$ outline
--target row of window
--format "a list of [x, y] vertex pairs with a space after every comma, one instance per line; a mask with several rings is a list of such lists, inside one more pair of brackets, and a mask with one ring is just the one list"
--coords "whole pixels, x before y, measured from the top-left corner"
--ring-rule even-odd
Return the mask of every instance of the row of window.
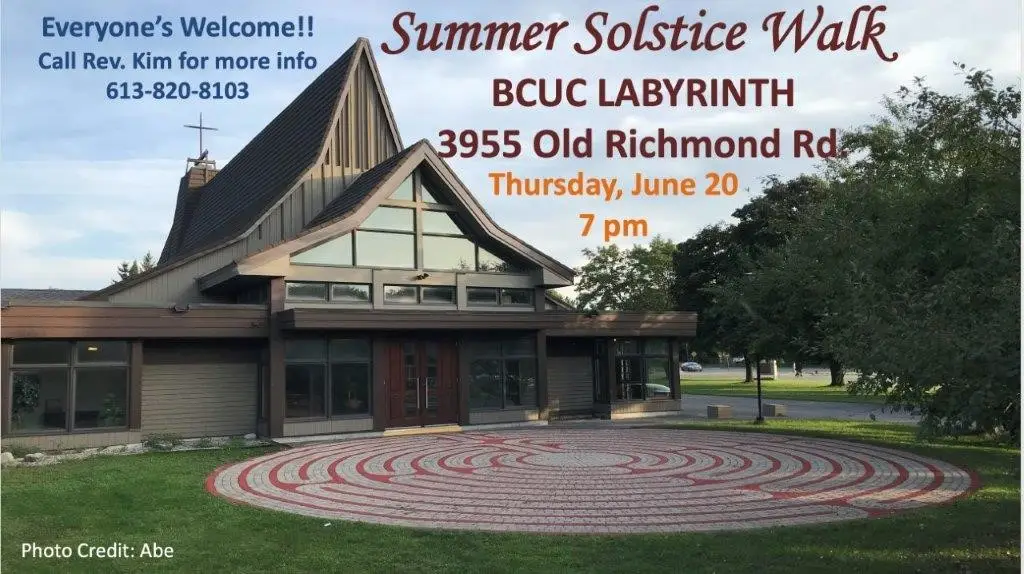
[[[462, 236], [446, 236], [388, 231], [362, 228], [292, 256], [291, 262], [295, 264], [333, 266], [350, 266], [448, 271], [467, 271], [517, 273], [523, 272]], [[422, 259], [418, 267], [416, 259], [416, 237], [420, 237], [423, 250]], [[383, 207], [376, 210], [398, 209]]]
[[18, 432], [66, 431], [102, 428], [122, 428], [127, 426], [129, 371], [129, 344], [122, 341], [19, 341], [13, 345], [11, 360], [11, 416], [12, 430]]
[[296, 301], [328, 301], [342, 303], [368, 303], [372, 301], [371, 286], [367, 284], [337, 283], [291, 282], [286, 282], [286, 299]]
[[[372, 362], [370, 341], [362, 339], [288, 340], [285, 346], [286, 368], [286, 417], [294, 419], [321, 418], [370, 414], [372, 407]], [[465, 348], [469, 366], [469, 401], [472, 408], [494, 409], [533, 408], [537, 406], [536, 344], [532, 339], [512, 340], [469, 343]]]
[[[304, 282], [286, 282], [286, 296], [288, 300], [295, 301], [352, 303], [371, 303], [373, 299], [370, 284]], [[385, 303], [402, 304], [433, 304], [452, 305], [456, 304], [456, 290], [454, 286], [384, 285], [383, 299]], [[532, 307], [534, 303], [534, 291], [529, 289], [493, 288], [483, 287], [467, 287], [467, 304], [471, 306], [517, 306]]]
[[[129, 344], [122, 341], [24, 341], [13, 345], [11, 417], [14, 432], [67, 431], [100, 428], [122, 428], [127, 426], [129, 370]], [[290, 418], [313, 418], [370, 414], [372, 405], [372, 353], [369, 339], [310, 339], [285, 342], [285, 372], [286, 416]], [[537, 368], [535, 340], [529, 338], [470, 342], [463, 348], [469, 367], [469, 404], [476, 409], [536, 408], [537, 404]], [[616, 386], [618, 400], [647, 400], [671, 397], [671, 365], [667, 340], [621, 340], [616, 342], [617, 360]]]

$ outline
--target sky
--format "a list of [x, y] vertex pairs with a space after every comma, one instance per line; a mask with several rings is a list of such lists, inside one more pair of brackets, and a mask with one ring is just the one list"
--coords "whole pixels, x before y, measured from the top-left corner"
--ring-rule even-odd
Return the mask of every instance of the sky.
[[[585, 1], [531, 0], [516, 2], [353, 2], [346, 0], [241, 1], [3, 0], [0, 17], [0, 287], [98, 289], [111, 284], [118, 262], [160, 252], [173, 215], [176, 190], [187, 158], [198, 153], [197, 133], [182, 126], [202, 117], [219, 131], [207, 133], [204, 145], [221, 167], [358, 37], [369, 37], [404, 143], [427, 139], [439, 147], [441, 129], [519, 129], [525, 136], [546, 128], [636, 129], [646, 134], [660, 127], [675, 135], [766, 135], [772, 128], [821, 132], [860, 126], [881, 114], [881, 98], [920, 76], [938, 90], [960, 90], [953, 61], [990, 71], [1001, 83], [1019, 83], [1021, 9], [1018, 0], [977, 0], [968, 5], [945, 0], [901, 0], [877, 16], [888, 27], [880, 39], [886, 50], [900, 53], [896, 62], [883, 62], [873, 51], [811, 52], [773, 51], [760, 23], [770, 12], [814, 7], [799, 1], [681, 0], [661, 3], [651, 22], [683, 16], [694, 22], [700, 9], [708, 9], [707, 21], [748, 22], [747, 45], [736, 52], [601, 52], [591, 55], [574, 54], [571, 43], [586, 38], [584, 18], [597, 8]], [[817, 169], [816, 160], [785, 155], [777, 159], [677, 159], [539, 158], [526, 154], [516, 159], [451, 158], [449, 163], [500, 226], [568, 265], [577, 267], [585, 261], [581, 250], [605, 244], [601, 236], [583, 237], [580, 213], [595, 213], [598, 221], [609, 218], [646, 218], [650, 237], [612, 240], [624, 247], [658, 234], [681, 242], [705, 226], [724, 220], [759, 191], [762, 177], [790, 177]], [[616, 86], [623, 78], [793, 78], [796, 90], [793, 108], [583, 107], [493, 107], [490, 82], [495, 78], [586, 78], [592, 100], [599, 77]], [[609, 203], [583, 198], [494, 197], [487, 173], [508, 170], [522, 177], [586, 176], [630, 180], [637, 171], [651, 177], [702, 178], [711, 171], [736, 173], [742, 190], [730, 197], [631, 198]], [[385, 55], [380, 44], [396, 42], [392, 18], [415, 5], [417, 22], [486, 21], [569, 21], [552, 52], [420, 52]], [[77, 20], [178, 22], [178, 17], [223, 17], [233, 20], [295, 21], [301, 16], [313, 17], [313, 36], [286, 38], [183, 38], [177, 28], [170, 38], [104, 38], [44, 37], [44, 17], [60, 23]], [[43, 52], [61, 55], [66, 51], [85, 52], [129, 58], [134, 51], [163, 55], [254, 56], [303, 53], [316, 59], [315, 69], [226, 71], [41, 69], [38, 59]], [[250, 93], [245, 100], [119, 100], [106, 97], [109, 82], [245, 81]], [[612, 22], [634, 22], [648, 2], [622, 1], [604, 4]], [[837, 0], [825, 3], [827, 20], [847, 20], [860, 2]]]

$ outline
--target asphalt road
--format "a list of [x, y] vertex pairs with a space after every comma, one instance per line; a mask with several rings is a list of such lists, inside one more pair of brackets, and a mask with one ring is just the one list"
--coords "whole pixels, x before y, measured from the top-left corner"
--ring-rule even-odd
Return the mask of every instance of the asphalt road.
[[[742, 365], [729, 367], [705, 366], [703, 371], [697, 372], [681, 372], [682, 378], [690, 380], [734, 378], [741, 381], [745, 376], [745, 370]], [[830, 376], [828, 368], [820, 368], [812, 367], [804, 369], [803, 377], [795, 378], [791, 364], [785, 365], [780, 364], [778, 370], [780, 380], [792, 380], [801, 382], [822, 381], [828, 381]], [[847, 372], [845, 376], [847, 381], [856, 379], [856, 373]]]
[[[813, 401], [781, 400], [767, 400], [763, 402], [783, 404], [787, 409], [787, 418], [804, 419], [871, 420], [871, 414], [878, 421], [911, 424], [917, 424], [919, 417], [903, 413], [893, 413], [886, 407], [877, 404]], [[732, 397], [682, 394], [682, 418], [706, 418], [708, 405], [729, 405], [733, 407], [733, 418], [756, 419], [757, 407], [756, 397]]]

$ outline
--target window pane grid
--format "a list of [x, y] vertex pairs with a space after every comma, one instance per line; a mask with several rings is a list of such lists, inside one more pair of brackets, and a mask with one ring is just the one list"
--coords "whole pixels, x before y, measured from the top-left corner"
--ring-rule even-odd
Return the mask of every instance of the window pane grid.
[[355, 238], [355, 266], [365, 267], [396, 268], [408, 269], [415, 268], [416, 235], [412, 233], [396, 231], [374, 231], [358, 230], [354, 232]]
[[371, 284], [343, 283], [332, 283], [330, 298], [331, 302], [357, 303], [372, 303]]
[[293, 264], [307, 265], [348, 266], [353, 265], [354, 255], [353, 234], [347, 234], [333, 239], [312, 248], [292, 256], [290, 260]]
[[536, 380], [536, 355], [531, 339], [490, 341], [479, 341], [465, 346], [470, 358], [470, 408], [485, 409], [510, 409], [537, 407]]
[[[14, 434], [27, 434], [43, 432], [70, 432], [99, 429], [120, 429], [128, 427], [128, 402], [130, 347], [127, 341], [90, 340], [86, 341], [24, 341], [15, 343], [11, 354], [12, 366], [10, 379], [4, 383], [11, 385], [10, 415]], [[60, 360], [60, 363], [38, 362]]]
[[286, 418], [297, 419], [307, 418], [326, 419], [355, 415], [368, 415], [371, 411], [372, 387], [372, 347], [369, 339], [308, 339], [286, 341], [286, 355], [289, 342], [294, 346], [315, 346], [324, 350], [324, 354], [318, 359], [311, 358], [303, 360], [286, 359]]
[[625, 339], [616, 341], [616, 399], [623, 401], [641, 401], [672, 398], [671, 378], [668, 340], [659, 339]]
[[415, 219], [415, 210], [410, 208], [398, 207], [390, 207], [382, 206], [373, 211], [360, 226], [360, 229], [367, 229], [406, 232], [413, 232], [415, 229], [414, 223]]
[[499, 289], [495, 288], [479, 287], [467, 287], [467, 304], [471, 306], [498, 306], [500, 301], [499, 294]]
[[[330, 240], [292, 256], [291, 263], [306, 265], [348, 266], [447, 271], [465, 271], [491, 273], [523, 273], [524, 271], [476, 244], [466, 233], [455, 209], [437, 202], [439, 197], [430, 191], [418, 172], [405, 180], [385, 204], [377, 207], [355, 231]], [[417, 261], [417, 252], [422, 253], [423, 261]]]
[[389, 304], [418, 305], [456, 305], [456, 291], [454, 286], [447, 285], [427, 286], [403, 285], [384, 285], [384, 303]]
[[328, 287], [326, 283], [316, 282], [286, 282], [286, 299], [292, 300], [313, 301], [326, 301], [328, 297]]
[[530, 289], [475, 287], [474, 287], [467, 287], [467, 304], [473, 306], [497, 306], [534, 307], [534, 291]]

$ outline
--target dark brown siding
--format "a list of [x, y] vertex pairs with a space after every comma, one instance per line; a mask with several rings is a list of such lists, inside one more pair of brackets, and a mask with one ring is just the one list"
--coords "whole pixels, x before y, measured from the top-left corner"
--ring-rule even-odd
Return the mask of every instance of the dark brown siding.
[[[375, 337], [372, 344], [373, 364], [371, 371], [373, 373], [372, 394], [371, 404], [373, 405], [373, 429], [379, 431], [385, 430], [387, 415], [387, 393], [388, 349], [386, 341], [380, 337]], [[398, 384], [396, 381], [391, 384]]]
[[18, 305], [0, 310], [0, 320], [3, 326], [3, 337], [13, 339], [38, 338], [120, 338], [125, 339], [184, 338], [254, 338], [267, 336], [266, 309], [256, 306], [228, 306], [182, 308], [180, 312], [165, 307], [133, 307], [109, 305], [90, 306], [80, 305]]
[[173, 365], [188, 361], [194, 363], [249, 363], [258, 362], [262, 345], [262, 341], [219, 341], [215, 343], [211, 342], [187, 341], [151, 341], [145, 343], [144, 365]]
[[268, 392], [268, 432], [271, 437], [284, 437], [284, 425], [286, 401], [285, 388], [285, 357], [284, 340], [280, 325], [281, 309], [284, 303], [285, 295], [285, 282], [283, 278], [271, 279], [269, 292], [270, 306], [268, 312], [268, 320], [271, 324], [268, 340], [268, 356], [269, 362], [267, 370], [269, 379], [267, 386]]
[[537, 370], [537, 397], [539, 408], [539, 417], [544, 420], [549, 419], [549, 392], [548, 371], [547, 340], [545, 332], [542, 330], [537, 332], [536, 336]]
[[429, 329], [442, 330], [462, 329], [483, 330], [528, 330], [547, 329], [547, 336], [662, 336], [689, 337], [695, 335], [696, 315], [692, 313], [668, 313], [664, 314], [620, 313], [589, 317], [574, 313], [550, 312], [498, 313], [494, 312], [456, 311], [437, 312], [414, 310], [409, 311], [317, 309], [292, 309], [281, 312], [281, 325], [287, 329], [338, 329], [371, 330]]
[[257, 420], [257, 403], [259, 375], [259, 347], [254, 346], [182, 343], [173, 345], [165, 344], [146, 346], [142, 378], [142, 431], [144, 435], [172, 433], [187, 437], [240, 435], [256, 431]]
[[186, 363], [174, 366], [153, 365], [144, 368], [141, 432], [145, 435], [173, 433], [188, 438], [192, 437], [233, 436], [256, 432], [257, 418], [257, 365], [251, 363], [197, 364]]
[[593, 359], [589, 356], [561, 356], [548, 358], [549, 407], [552, 414], [575, 414], [589, 413], [593, 411]]
[[131, 346], [129, 388], [129, 414], [128, 419], [129, 425], [129, 429], [134, 431], [139, 430], [141, 425], [142, 403], [142, 386], [144, 355], [144, 349], [142, 341], [132, 341]]
[[10, 365], [12, 345], [8, 343], [2, 343], [0, 346], [0, 384], [2, 384], [2, 395], [0, 395], [0, 406], [2, 406], [2, 412], [0, 412], [0, 432], [6, 437], [10, 431], [10, 416], [11, 408], [6, 405], [11, 405], [12, 395], [12, 387], [10, 371]]

